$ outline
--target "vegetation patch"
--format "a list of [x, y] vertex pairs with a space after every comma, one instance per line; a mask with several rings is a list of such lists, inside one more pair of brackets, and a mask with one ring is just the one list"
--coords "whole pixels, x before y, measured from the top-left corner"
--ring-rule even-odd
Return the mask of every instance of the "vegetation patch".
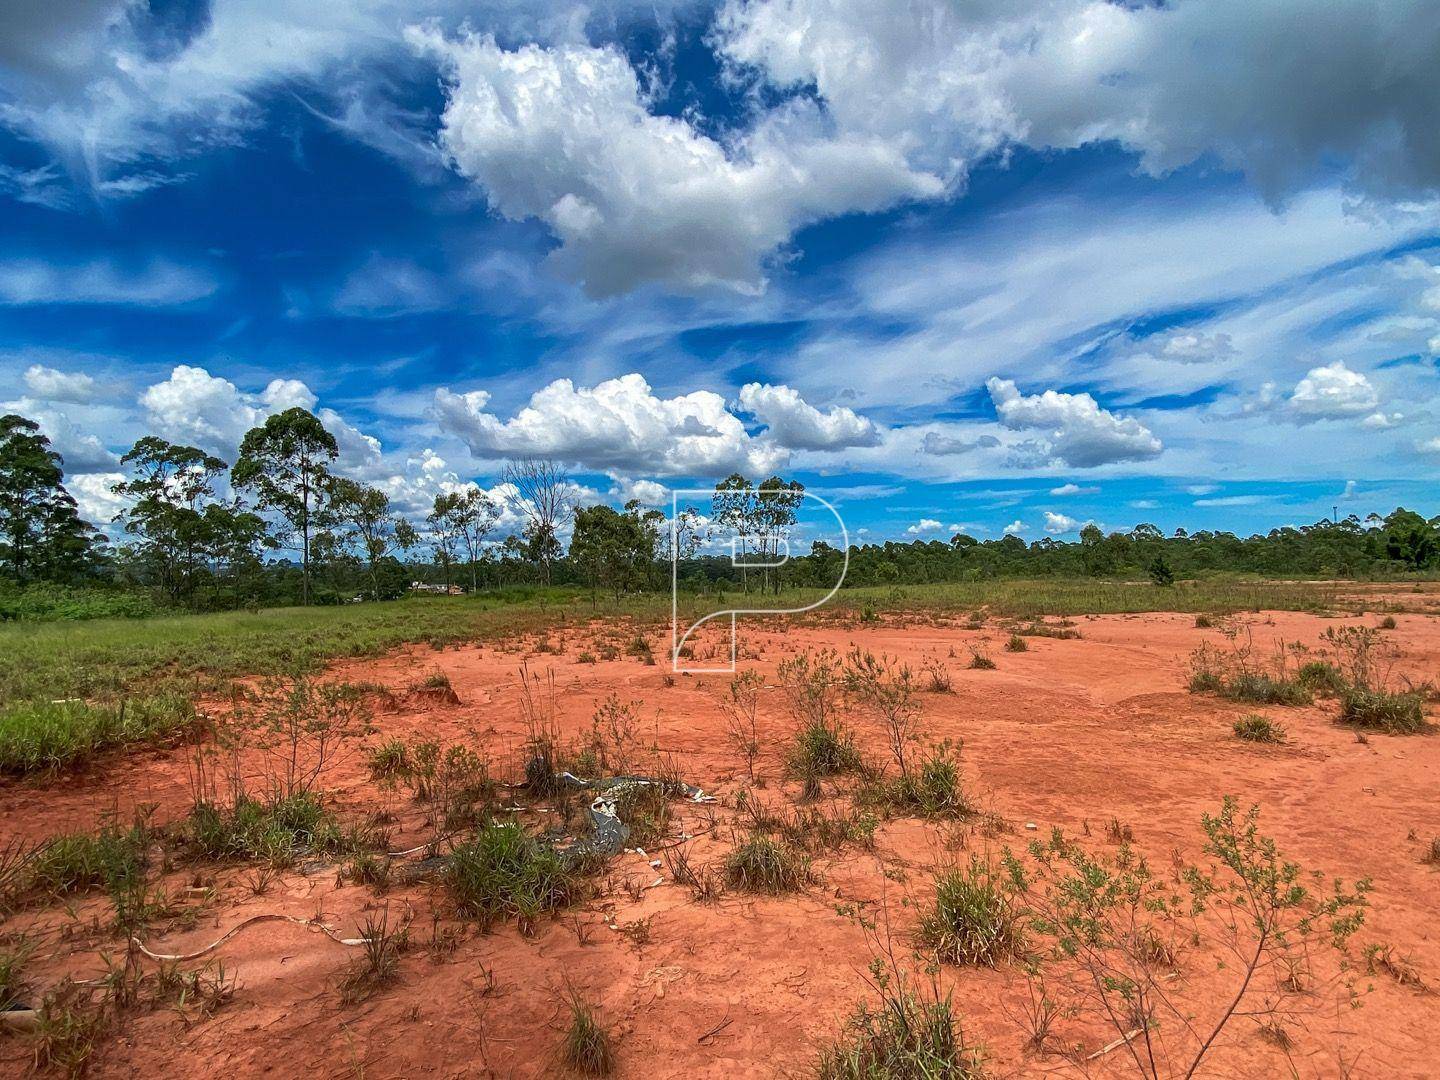
[[143, 879], [150, 833], [142, 823], [123, 829], [112, 822], [94, 833], [68, 833], [53, 837], [34, 850], [18, 868], [7, 885], [7, 900], [17, 900], [29, 895], [60, 897], [101, 889], [116, 892], [128, 889], [135, 880]]
[[992, 967], [1022, 954], [1024, 947], [1021, 919], [1009, 883], [986, 863], [973, 855], [968, 866], [947, 871], [936, 878], [936, 894], [933, 906], [922, 916], [917, 933], [918, 942], [935, 953], [940, 960], [954, 964]]
[[930, 818], [959, 818], [972, 816], [977, 811], [963, 790], [958, 752], [950, 742], [935, 747], [908, 770], [897, 776], [878, 779], [863, 786], [857, 796], [861, 801], [893, 813], [906, 814]]
[[93, 704], [77, 700], [16, 702], [0, 710], [0, 773], [15, 775], [59, 771], [81, 766], [105, 750], [128, 744], [167, 741], [192, 729], [197, 723], [197, 715], [187, 694], [163, 693], [158, 695], [125, 698], [113, 703]]
[[1340, 693], [1340, 722], [1361, 728], [1396, 735], [1420, 734], [1428, 731], [1432, 728], [1425, 718], [1423, 697], [1418, 691], [1398, 692], [1360, 687], [1349, 687]]
[[750, 835], [728, 854], [723, 864], [726, 881], [731, 886], [743, 891], [774, 894], [780, 894], [801, 891], [814, 880], [808, 860], [804, 854], [788, 843], [757, 832]]
[[1233, 730], [1238, 738], [1253, 742], [1275, 744], [1284, 742], [1286, 737], [1284, 729], [1269, 718], [1259, 714], [1248, 714], [1234, 721]]
[[571, 1017], [560, 1052], [561, 1062], [571, 1070], [585, 1076], [608, 1076], [614, 1071], [615, 1055], [612, 1036], [598, 1018], [594, 1008], [572, 993], [568, 1001]]
[[491, 823], [477, 830], [471, 839], [455, 847], [445, 873], [448, 888], [462, 914], [479, 919], [486, 928], [501, 918], [515, 917], [527, 932], [543, 915], [565, 907], [580, 895], [582, 883], [578, 871], [565, 856], [527, 834], [521, 826], [513, 823]]
[[902, 973], [889, 971], [878, 960], [871, 967], [871, 984], [879, 1001], [861, 1003], [845, 1025], [844, 1033], [821, 1049], [814, 1073], [821, 1080], [979, 1080], [984, 1076], [981, 1050], [967, 1045], [953, 1011], [950, 994], [941, 996], [933, 982], [926, 997], [916, 991]]
[[340, 853], [345, 846], [343, 832], [334, 816], [315, 793], [301, 792], [290, 796], [263, 801], [242, 796], [227, 808], [210, 802], [196, 803], [185, 824], [184, 835], [192, 851], [201, 856], [220, 859], [260, 859], [276, 866], [292, 865], [302, 854]]

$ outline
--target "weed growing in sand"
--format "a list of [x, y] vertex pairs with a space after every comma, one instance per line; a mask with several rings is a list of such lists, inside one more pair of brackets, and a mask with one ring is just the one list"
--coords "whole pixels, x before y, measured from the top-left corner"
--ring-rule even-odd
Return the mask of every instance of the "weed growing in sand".
[[923, 668], [926, 677], [925, 690], [931, 693], [940, 694], [953, 693], [953, 680], [947, 667], [939, 657], [931, 655], [926, 657], [923, 663]]
[[1395, 692], [1384, 690], [1352, 687], [1341, 692], [1339, 722], [1392, 735], [1423, 734], [1431, 728], [1425, 717], [1422, 695], [1418, 692]]
[[28, 986], [23, 976], [23, 969], [33, 950], [33, 945], [23, 939], [12, 947], [0, 951], [0, 1013], [8, 1011], [20, 1003]]
[[89, 1000], [89, 995], [76, 984], [66, 981], [45, 997], [38, 1012], [35, 1033], [34, 1063], [37, 1070], [50, 1070], [67, 1077], [78, 1077], [83, 1075], [100, 1041], [110, 1027], [111, 1019], [106, 1008]]
[[1029, 647], [1028, 643], [1024, 637], [1016, 633], [1012, 633], [1006, 642], [1004, 647], [1006, 651], [1014, 653], [1027, 652]]
[[197, 727], [198, 719], [189, 696], [178, 692], [128, 698], [108, 703], [91, 703], [80, 700], [44, 701], [22, 701], [0, 708], [0, 774], [20, 775], [67, 770], [86, 764], [107, 749], [123, 745], [159, 742], [175, 738]]
[[1329, 662], [1321, 660], [1313, 660], [1302, 663], [1296, 674], [1296, 681], [1304, 688], [1317, 696], [1332, 697], [1337, 695], [1346, 688], [1347, 682], [1339, 669]]
[[727, 856], [723, 863], [727, 883], [732, 887], [749, 892], [779, 894], [801, 891], [814, 880], [808, 861], [804, 854], [786, 842], [755, 832], [738, 844]]
[[971, 659], [968, 666], [973, 670], [996, 670], [996, 662], [981, 647], [971, 647]]
[[561, 769], [561, 752], [557, 714], [554, 670], [548, 670], [543, 681], [539, 675], [530, 671], [528, 664], [522, 663], [520, 670], [522, 717], [527, 733], [524, 745], [526, 785], [537, 796], [554, 796], [565, 792], [565, 785], [559, 776]]
[[608, 1076], [614, 1071], [615, 1054], [611, 1035], [599, 1020], [595, 1009], [571, 991], [567, 1001], [570, 1011], [570, 1023], [560, 1050], [560, 1059], [568, 1068], [584, 1076]]
[[1353, 626], [1329, 627], [1322, 636], [1322, 641], [1335, 658], [1335, 665], [1343, 675], [1346, 685], [1339, 692], [1340, 722], [1360, 728], [1398, 735], [1423, 733], [1431, 728], [1425, 718], [1423, 693], [1413, 688], [1394, 690], [1389, 658], [1385, 652], [1379, 632], [1370, 627]]
[[461, 914], [479, 919], [487, 928], [500, 918], [516, 917], [523, 931], [530, 932], [541, 916], [566, 906], [581, 893], [580, 876], [566, 857], [527, 834], [517, 823], [491, 823], [477, 830], [471, 839], [457, 846], [450, 857], [444, 878]]
[[1236, 736], [1240, 739], [1253, 742], [1275, 744], [1283, 743], [1286, 738], [1284, 729], [1268, 717], [1258, 714], [1248, 714], [1234, 721], [1233, 729]]
[[1433, 866], [1440, 866], [1440, 836], [1433, 836], [1430, 841], [1421, 860], [1425, 864]]
[[[1199, 864], [1178, 863], [1170, 878], [1157, 877], [1128, 843], [1112, 856], [1092, 856], [1057, 830], [1048, 840], [1031, 843], [1028, 866], [1006, 852], [1005, 865], [1013, 889], [1024, 897], [1028, 932], [1037, 944], [1049, 943], [1044, 992], [1065, 1015], [1101, 1017], [1121, 1039], [1115, 1044], [1144, 1076], [1194, 1075], [1226, 1027], [1237, 1015], [1263, 1020], [1276, 1016], [1277, 1002], [1291, 992], [1317, 952], [1329, 946], [1340, 950], [1363, 923], [1370, 882], [1325, 881], [1282, 857], [1273, 840], [1258, 832], [1259, 808], [1241, 814], [1234, 799], [1226, 797], [1217, 815], [1202, 815], [1205, 861]], [[1236, 959], [1222, 968], [1231, 984], [1218, 998], [1192, 998], [1187, 981], [1173, 977], [1181, 962], [1181, 942]]]
[[759, 695], [764, 683], [763, 677], [756, 669], [748, 669], [737, 674], [729, 683], [727, 697], [722, 700], [722, 710], [725, 716], [727, 736], [736, 750], [745, 760], [748, 780], [753, 784], [755, 780], [755, 764], [760, 751], [757, 716]]
[[806, 798], [819, 795], [819, 778], [859, 770], [863, 763], [850, 732], [840, 718], [841, 698], [844, 682], [841, 662], [832, 649], [813, 652], [807, 650], [780, 663], [777, 670], [791, 712], [800, 725], [787, 761], [791, 774], [804, 780]]
[[433, 741], [406, 742], [395, 737], [371, 752], [369, 762], [370, 776], [385, 788], [405, 787], [415, 801], [433, 803], [432, 824], [444, 833], [481, 821], [495, 802], [497, 788], [490, 776], [489, 763], [472, 749], [458, 744], [445, 747]]
[[1191, 653], [1188, 688], [1193, 693], [1211, 693], [1229, 700], [1258, 704], [1283, 705], [1305, 705], [1311, 702], [1311, 692], [1292, 674], [1290, 666], [1291, 651], [1279, 644], [1268, 662], [1256, 654], [1248, 627], [1230, 627], [1221, 631], [1229, 644], [1228, 650], [1222, 650], [1208, 641]]
[[874, 806], [888, 813], [907, 814], [930, 818], [960, 818], [972, 816], [977, 811], [966, 794], [961, 781], [958, 745], [947, 740], [934, 746], [919, 760], [911, 771], [895, 777], [875, 778], [863, 785], [857, 795], [857, 800], [866, 805]]
[[371, 713], [363, 697], [344, 684], [321, 684], [305, 677], [289, 681], [269, 680], [253, 695], [237, 694], [231, 734], [241, 744], [263, 752], [266, 784], [274, 800], [279, 802], [318, 791], [327, 772], [347, 759], [354, 750], [355, 741], [369, 732]]
[[948, 993], [942, 996], [933, 975], [927, 993], [918, 992], [906, 974], [893, 964], [878, 959], [871, 965], [869, 983], [877, 1001], [859, 1003], [841, 1035], [821, 1049], [814, 1071], [819, 1080], [977, 1080], [983, 1077], [983, 1054], [965, 1042]]
[[723, 880], [709, 867], [696, 866], [690, 857], [687, 844], [667, 849], [663, 854], [664, 862], [672, 880], [680, 886], [690, 889], [693, 897], [697, 902], [708, 903], [717, 900], [723, 892]]
[[184, 826], [183, 834], [192, 851], [199, 856], [222, 859], [260, 859], [276, 867], [290, 866], [303, 854], [338, 853], [344, 846], [344, 837], [337, 821], [315, 794], [299, 793], [286, 798], [276, 798], [262, 801], [242, 795], [227, 807], [204, 801], [195, 804]]
[[1411, 959], [1398, 953], [1393, 945], [1381, 943], [1370, 943], [1365, 946], [1364, 953], [1367, 969], [1370, 974], [1382, 973], [1390, 977], [1399, 985], [1424, 993], [1430, 990], [1419, 970]]
[[921, 709], [915, 698], [916, 689], [914, 677], [908, 666], [896, 663], [888, 658], [855, 648], [849, 653], [845, 677], [846, 690], [860, 707], [868, 710], [884, 731], [888, 747], [902, 777], [908, 777], [910, 770], [909, 752], [912, 744], [918, 739]]
[[391, 985], [398, 979], [400, 957], [410, 948], [408, 926], [390, 928], [387, 908], [376, 918], [374, 914], [368, 914], [360, 935], [364, 943], [362, 952], [348, 967], [341, 978], [339, 986], [342, 1004], [351, 1005], [360, 1003], [379, 991]]
[[632, 771], [638, 763], [637, 753], [641, 745], [639, 712], [641, 701], [624, 702], [617, 694], [611, 693], [599, 704], [592, 716], [590, 733], [584, 747], [593, 771], [604, 774], [622, 775]]
[[130, 828], [122, 828], [111, 821], [95, 833], [75, 833], [58, 835], [33, 848], [8, 882], [5, 895], [0, 896], [0, 907], [11, 907], [33, 897], [58, 898], [103, 889], [113, 902], [115, 928], [129, 933], [161, 909], [160, 897], [152, 892], [147, 881], [147, 850], [153, 835], [143, 820], [137, 820]]
[[1024, 944], [1020, 914], [1007, 879], [976, 856], [972, 856], [969, 866], [946, 871], [937, 877], [935, 902], [922, 916], [917, 931], [917, 942], [934, 953], [941, 961], [955, 964], [993, 967], [1023, 954]]

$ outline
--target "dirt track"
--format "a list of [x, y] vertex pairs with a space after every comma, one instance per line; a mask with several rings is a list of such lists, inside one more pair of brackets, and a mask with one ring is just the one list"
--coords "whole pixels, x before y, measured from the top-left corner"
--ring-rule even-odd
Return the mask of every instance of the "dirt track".
[[[1428, 981], [1440, 986], [1440, 944], [1435, 929], [1440, 870], [1421, 862], [1422, 849], [1440, 832], [1440, 737], [1357, 737], [1333, 722], [1334, 704], [1257, 710], [1186, 693], [1186, 656], [1203, 640], [1220, 640], [1182, 614], [1078, 618], [1079, 641], [1029, 637], [1029, 652], [1005, 653], [998, 623], [978, 631], [927, 620], [745, 632], [744, 643], [771, 685], [776, 661], [804, 647], [864, 648], [919, 663], [937, 656], [954, 677], [954, 693], [922, 695], [928, 736], [962, 740], [967, 787], [1014, 831], [999, 832], [898, 820], [881, 826], [876, 850], [817, 860], [823, 881], [802, 898], [756, 899], [731, 894], [707, 907], [667, 880], [636, 853], [619, 857], [600, 896], [523, 938], [512, 925], [465, 938], [453, 955], [436, 963], [421, 946], [404, 959], [400, 984], [355, 1008], [341, 1008], [334, 984], [349, 951], [296, 925], [264, 924], [238, 937], [218, 953], [240, 982], [234, 1002], [191, 1028], [166, 1011], [136, 1018], [96, 1058], [93, 1074], [455, 1076], [556, 1076], [553, 1052], [563, 1028], [562, 992], [570, 985], [615, 1022], [621, 1076], [676, 1077], [806, 1075], [819, 1040], [831, 1036], [864, 990], [867, 937], [836, 905], [866, 900], [887, 910], [898, 942], [915, 918], [904, 898], [927, 901], [933, 868], [1063, 828], [1098, 845], [1111, 818], [1132, 827], [1136, 846], [1158, 865], [1199, 853], [1199, 817], [1228, 793], [1263, 807], [1263, 824], [1287, 856], [1326, 874], [1374, 879], [1373, 909], [1349, 952], [1357, 959], [1365, 942], [1387, 942]], [[1362, 970], [1355, 1010], [1318, 995], [1287, 1059], [1242, 1018], [1230, 1028], [1204, 1074], [1219, 1075], [1432, 1076], [1440, 997]], [[531, 671], [554, 671], [562, 733], [579, 735], [606, 694], [639, 701], [645, 736], [673, 758], [686, 779], [724, 797], [743, 784], [743, 763], [725, 740], [717, 703], [727, 681], [722, 675], [674, 676], [631, 657], [581, 664], [589, 633], [551, 639], [560, 652], [528, 656]], [[522, 738], [518, 642], [445, 651], [410, 650], [379, 661], [336, 665], [332, 677], [402, 688], [437, 670], [448, 675], [461, 703], [439, 706], [407, 698], [376, 717], [381, 733], [481, 745], [500, 768], [515, 761]], [[85, 777], [0, 787], [0, 836], [39, 835], [92, 826], [101, 813], [154, 803], [159, 824], [181, 817], [190, 801], [183, 750], [130, 754]], [[326, 914], [349, 934], [366, 909], [388, 902], [393, 918], [413, 905], [412, 942], [422, 945], [431, 934], [429, 886], [393, 888], [385, 899], [337, 879], [334, 865], [288, 870], [259, 897], [242, 883], [250, 868], [201, 867], [218, 891], [214, 901], [198, 901], [194, 924], [151, 943], [176, 952], [199, 947], [253, 913]], [[969, 1037], [984, 1043], [994, 1076], [1080, 1072], [1063, 1058], [1023, 1051], [1025, 982], [1017, 970], [945, 970]], [[373, 788], [358, 752], [325, 781], [343, 817], [389, 805], [400, 819], [396, 844], [421, 843], [419, 817], [398, 798]], [[781, 754], [793, 726], [775, 689], [761, 696], [763, 797], [788, 802], [799, 788], [781, 777]], [[1397, 670], [1425, 680], [1440, 674], [1440, 619], [1399, 615]], [[1315, 644], [1332, 619], [1277, 612], [1251, 616], [1257, 646], [1274, 639]], [[1251, 710], [1277, 717], [1290, 734], [1286, 746], [1258, 746], [1235, 739], [1230, 723]], [[35, 964], [36, 981], [98, 971], [94, 952], [59, 953]], [[692, 842], [692, 860], [712, 863], [730, 847], [723, 825]], [[999, 670], [968, 670], [969, 646], [983, 641]], [[0, 1069], [19, 1070], [26, 1047], [0, 1039]], [[868, 754], [883, 756], [880, 733], [863, 719], [855, 721]], [[706, 826], [698, 809], [684, 808], [680, 822], [693, 832]], [[647, 943], [615, 929], [649, 919]], [[1125, 1073], [1123, 1053], [1089, 1067]], [[1076, 1034], [1098, 1047], [1105, 1032], [1080, 1026]], [[1203, 1001], [1208, 974], [1193, 973]]]

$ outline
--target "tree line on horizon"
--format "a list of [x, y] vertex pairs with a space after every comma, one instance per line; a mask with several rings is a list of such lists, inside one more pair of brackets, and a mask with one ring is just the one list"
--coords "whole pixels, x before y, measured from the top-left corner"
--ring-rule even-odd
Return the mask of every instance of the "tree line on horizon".
[[[390, 599], [408, 593], [413, 582], [477, 589], [519, 585], [577, 585], [613, 595], [668, 588], [672, 558], [681, 587], [695, 591], [777, 591], [786, 586], [830, 587], [838, 575], [845, 552], [819, 541], [781, 567], [737, 568], [729, 556], [702, 552], [707, 535], [736, 536], [757, 565], [774, 558], [779, 538], [793, 530], [805, 486], [777, 476], [755, 483], [737, 473], [716, 484], [708, 515], [685, 509], [672, 526], [665, 513], [638, 504], [576, 506], [576, 488], [562, 464], [541, 458], [510, 461], [501, 472], [502, 503], [473, 485], [437, 494], [424, 520], [410, 520], [381, 488], [335, 473], [339, 445], [317, 416], [301, 407], [272, 415], [244, 435], [233, 465], [201, 449], [146, 434], [120, 459], [127, 476], [111, 490], [125, 505], [116, 516], [117, 543], [83, 520], [64, 484], [63, 462], [34, 421], [13, 414], [0, 417], [0, 589], [91, 586], [146, 599], [158, 606], [194, 610]], [[1107, 534], [1090, 523], [1076, 540], [954, 537], [851, 546], [846, 582], [856, 586], [939, 583], [1007, 576], [1149, 577], [1159, 583], [1221, 571], [1274, 576], [1382, 576], [1440, 568], [1440, 521], [1399, 507], [1386, 516], [1350, 517], [1243, 537], [1224, 531], [1164, 532], [1149, 523]], [[495, 535], [506, 509], [519, 530]], [[568, 551], [560, 540], [568, 524], [571, 535]]]

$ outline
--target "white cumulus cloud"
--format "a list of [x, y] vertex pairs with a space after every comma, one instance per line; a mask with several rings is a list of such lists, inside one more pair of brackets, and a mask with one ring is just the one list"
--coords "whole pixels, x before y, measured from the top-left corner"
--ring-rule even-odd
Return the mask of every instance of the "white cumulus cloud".
[[1022, 395], [1013, 380], [990, 378], [986, 384], [1002, 424], [1013, 430], [1031, 430], [1045, 433], [1036, 446], [1026, 448], [1038, 461], [1053, 460], [1078, 468], [1153, 458], [1161, 453], [1164, 444], [1148, 429], [1134, 418], [1120, 418], [1100, 407], [1090, 393], [1072, 394], [1048, 390], [1036, 395]]
[[1311, 369], [1306, 376], [1297, 383], [1288, 400], [1288, 408], [1299, 422], [1339, 419], [1373, 413], [1380, 401], [1377, 392], [1364, 374], [1350, 370], [1343, 361], [1336, 361], [1331, 364]]
[[728, 410], [724, 397], [709, 391], [697, 391], [671, 398], [658, 398], [642, 375], [633, 373], [588, 387], [577, 387], [570, 379], [558, 379], [534, 393], [525, 407], [506, 420], [486, 410], [491, 396], [484, 390], [458, 394], [442, 388], [435, 393], [434, 410], [442, 429], [462, 439], [478, 457], [550, 457], [599, 471], [631, 475], [713, 477], [737, 471], [752, 475], [773, 471], [788, 461], [789, 453], [763, 436], [751, 436], [740, 419]]
[[788, 386], [751, 383], [742, 388], [739, 397], [740, 406], [767, 426], [769, 437], [782, 447], [800, 450], [831, 450], [857, 446], [874, 446], [880, 443], [881, 435], [874, 423], [846, 407], [835, 406], [823, 412], [804, 401], [798, 392]]
[[913, 172], [894, 143], [870, 135], [837, 133], [827, 127], [817, 106], [800, 101], [779, 108], [727, 143], [716, 140], [684, 118], [652, 113], [649, 91], [619, 49], [574, 43], [504, 49], [490, 36], [447, 37], [430, 30], [411, 29], [410, 41], [442, 61], [449, 93], [442, 120], [441, 144], [459, 171], [482, 186], [494, 211], [508, 218], [542, 220], [562, 244], [556, 259], [594, 295], [611, 295], [651, 281], [687, 291], [717, 285], [753, 293], [764, 287], [764, 261], [806, 223], [849, 211], [882, 209], [902, 199], [936, 195], [942, 189], [933, 177]]
[[96, 383], [93, 377], [83, 372], [65, 372], [35, 363], [26, 369], [23, 378], [27, 390], [38, 399], [44, 401], [84, 404], [93, 400], [96, 393]]

